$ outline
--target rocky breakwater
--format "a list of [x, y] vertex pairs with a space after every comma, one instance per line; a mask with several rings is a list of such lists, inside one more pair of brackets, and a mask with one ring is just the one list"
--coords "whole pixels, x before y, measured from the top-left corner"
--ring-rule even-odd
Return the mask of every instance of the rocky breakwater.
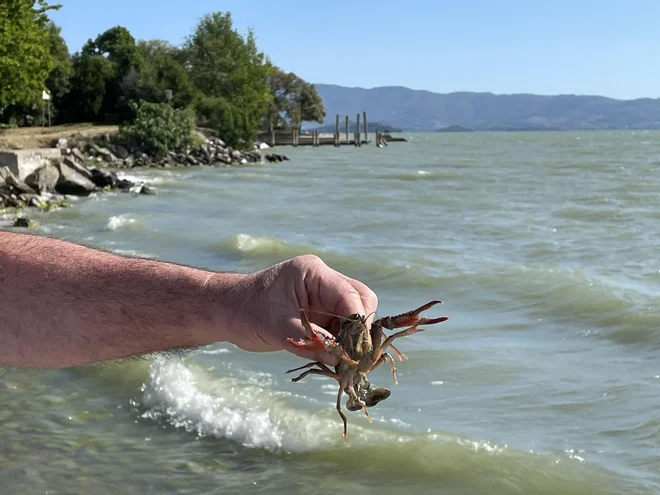
[[138, 194], [155, 194], [154, 190], [146, 185], [119, 178], [116, 173], [94, 167], [89, 168], [85, 166], [84, 158], [74, 151], [58, 159], [44, 159], [41, 166], [22, 179], [8, 167], [0, 167], [0, 214], [15, 214], [14, 225], [18, 227], [30, 227], [30, 221], [24, 216], [25, 208], [36, 208], [43, 211], [47, 211], [68, 205], [67, 196], [88, 196], [94, 192], [116, 190]]
[[105, 167], [118, 168], [151, 167], [187, 167], [204, 165], [225, 166], [231, 166], [244, 165], [249, 163], [278, 162], [289, 160], [287, 156], [271, 153], [262, 154], [261, 150], [266, 149], [257, 145], [253, 151], [241, 151], [226, 145], [221, 139], [214, 137], [202, 138], [204, 142], [198, 147], [188, 147], [180, 152], [170, 151], [165, 156], [159, 157], [152, 156], [139, 149], [131, 149], [128, 145], [116, 143], [107, 138], [79, 143], [75, 146], [70, 148], [67, 140], [60, 140], [57, 144], [64, 155], [73, 155], [86, 163], [96, 163]]

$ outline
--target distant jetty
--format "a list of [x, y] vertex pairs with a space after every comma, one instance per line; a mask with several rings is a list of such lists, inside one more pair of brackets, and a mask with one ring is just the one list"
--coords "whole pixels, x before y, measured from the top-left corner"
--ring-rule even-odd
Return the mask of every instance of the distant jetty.
[[[264, 132], [257, 137], [258, 141], [266, 143], [271, 146], [311, 146], [315, 147], [322, 146], [351, 146], [360, 147], [364, 144], [370, 144], [369, 135], [369, 128], [366, 111], [361, 114], [357, 113], [355, 121], [349, 122], [349, 116], [345, 116], [343, 133], [340, 129], [340, 117], [337, 113], [333, 134], [329, 132], [321, 133], [318, 128], [307, 132], [302, 132], [297, 129], [273, 129], [269, 132]], [[408, 142], [404, 137], [391, 137], [389, 129], [392, 127], [387, 125], [385, 129], [376, 129], [374, 142], [377, 147], [386, 147], [389, 142]], [[323, 129], [332, 130], [332, 126], [324, 126]]]

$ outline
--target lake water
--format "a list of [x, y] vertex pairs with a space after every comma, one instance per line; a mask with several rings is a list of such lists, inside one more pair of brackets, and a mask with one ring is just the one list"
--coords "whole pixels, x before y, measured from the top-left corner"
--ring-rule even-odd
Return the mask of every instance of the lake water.
[[445, 494], [560, 494], [658, 493], [660, 486], [660, 132], [552, 132], [520, 133], [410, 134], [408, 143], [391, 143], [388, 148], [281, 148], [291, 162], [230, 168], [135, 169], [128, 172], [155, 185], [157, 196], [111, 194], [75, 201], [73, 207], [33, 217], [40, 233], [132, 255], [151, 257], [222, 271], [254, 271], [302, 253], [315, 252], [331, 266], [370, 285], [380, 298], [379, 317], [404, 312], [436, 298], [445, 302], [428, 316], [449, 315], [451, 320], [398, 342], [408, 360], [398, 364], [398, 387], [385, 365], [369, 376], [373, 384], [392, 388], [392, 396], [371, 410], [372, 425], [360, 411], [348, 413], [349, 439], [343, 441], [341, 421], [334, 407], [337, 385], [323, 376], [292, 383], [285, 371], [306, 362], [289, 353], [249, 354], [222, 342], [181, 357], [156, 357], [56, 371], [0, 370], [0, 484], [3, 493], [186, 494], [208, 493], [329, 494], [397, 493], [406, 490]]

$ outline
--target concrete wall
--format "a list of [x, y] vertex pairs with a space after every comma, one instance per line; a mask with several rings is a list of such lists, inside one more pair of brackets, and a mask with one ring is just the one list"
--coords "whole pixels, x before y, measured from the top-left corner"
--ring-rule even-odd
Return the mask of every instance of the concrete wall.
[[54, 159], [58, 160], [62, 158], [62, 154], [60, 148], [44, 148], [40, 149], [15, 150], [7, 151], [0, 151], [0, 167], [7, 166], [19, 179], [23, 180], [35, 170], [43, 165], [49, 160]]

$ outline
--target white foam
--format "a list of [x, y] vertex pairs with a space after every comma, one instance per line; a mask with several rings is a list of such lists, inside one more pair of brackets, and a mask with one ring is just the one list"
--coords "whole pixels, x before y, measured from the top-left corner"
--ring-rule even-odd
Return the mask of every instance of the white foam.
[[128, 216], [124, 215], [114, 216], [110, 217], [107, 227], [108, 230], [113, 230], [113, 231], [126, 226], [129, 226], [136, 223], [136, 220]]
[[217, 349], [201, 350], [200, 353], [210, 355], [227, 354], [232, 352], [229, 349], [225, 348], [221, 348]]
[[236, 244], [237, 248], [241, 251], [251, 251], [255, 249], [259, 246], [260, 242], [256, 239], [246, 234], [238, 234], [236, 237]]
[[269, 417], [269, 410], [252, 410], [229, 406], [224, 398], [214, 396], [201, 392], [191, 371], [182, 364], [156, 359], [151, 366], [151, 382], [143, 387], [143, 402], [149, 409], [141, 417], [155, 419], [165, 418], [171, 424], [202, 436], [210, 435], [235, 440], [249, 447], [263, 447], [267, 449], [281, 449], [283, 444], [283, 433], [276, 422]]
[[[201, 437], [212, 436], [233, 440], [247, 447], [278, 451], [298, 452], [333, 448], [343, 445], [341, 420], [331, 406], [315, 414], [286, 407], [285, 401], [293, 399], [288, 395], [232, 378], [215, 378], [206, 384], [212, 393], [201, 389], [193, 372], [184, 364], [157, 357], [151, 364], [150, 381], [142, 386], [144, 411], [142, 417], [158, 421], [163, 420], [178, 428], [182, 428]], [[354, 439], [364, 438], [369, 432], [357, 426], [358, 421], [355, 417], [349, 426]]]

